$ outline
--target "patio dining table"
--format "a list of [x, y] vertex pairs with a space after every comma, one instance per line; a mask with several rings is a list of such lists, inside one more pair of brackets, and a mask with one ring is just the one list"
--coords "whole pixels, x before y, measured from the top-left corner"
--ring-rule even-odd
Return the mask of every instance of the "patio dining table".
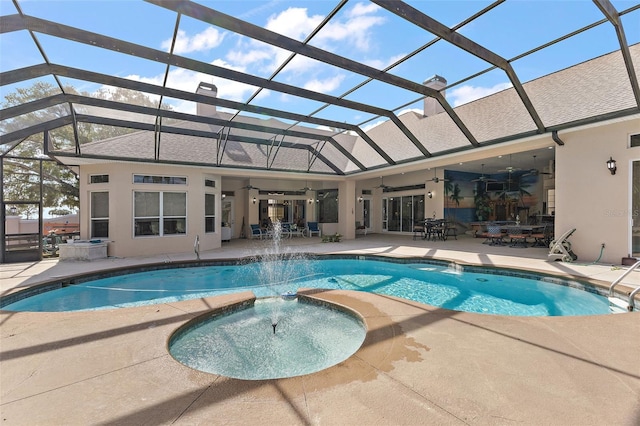
[[541, 231], [545, 229], [545, 225], [524, 225], [507, 225], [501, 226], [501, 230], [507, 234], [507, 236], [511, 236], [512, 242], [511, 247], [527, 247], [527, 243], [526, 239], [532, 235], [535, 231]]
[[506, 233], [512, 232], [516, 230], [521, 230], [521, 231], [530, 233], [534, 231], [541, 230], [545, 228], [545, 225], [504, 225], [500, 227], [502, 230], [508, 232]]

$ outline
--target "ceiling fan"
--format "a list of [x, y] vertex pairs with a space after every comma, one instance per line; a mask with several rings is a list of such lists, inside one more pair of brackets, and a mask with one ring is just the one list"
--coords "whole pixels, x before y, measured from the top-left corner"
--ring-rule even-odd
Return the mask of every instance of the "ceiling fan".
[[437, 177], [436, 172], [437, 174], [437, 168], [434, 168], [434, 177], [430, 179], [426, 180], [429, 181], [431, 181], [435, 183], [444, 182], [448, 182], [448, 179], [441, 178]]
[[305, 192], [313, 190], [314, 189], [308, 186], [308, 182], [306, 180], [305, 182], [305, 187], [300, 189], [299, 190], [299, 191], [303, 191]]
[[377, 186], [373, 189], [382, 188], [384, 190], [392, 188], [389, 186], [384, 184], [384, 179], [381, 175], [381, 181], [380, 185]]
[[[511, 175], [512, 172], [513, 174], [513, 171], [520, 170], [520, 168], [513, 167], [512, 164], [512, 156], [510, 153], [509, 158], [509, 167], [508, 165], [505, 169], [497, 170], [500, 172], [507, 172]], [[509, 178], [511, 178], [510, 176]]]
[[260, 188], [254, 186], [249, 184], [250, 185], [241, 186], [243, 187], [238, 188], [238, 190], [242, 189], [251, 190], [260, 190]]
[[495, 182], [496, 180], [491, 178], [484, 175], [484, 164], [485, 163], [481, 164], [482, 172], [481, 176], [475, 179], [471, 180], [471, 182]]
[[536, 163], [536, 155], [533, 155], [533, 164], [534, 164], [533, 168], [523, 175], [524, 176], [537, 176], [541, 174], [544, 175], [552, 175], [552, 173], [546, 172], [540, 172], [538, 168], [537, 170]]

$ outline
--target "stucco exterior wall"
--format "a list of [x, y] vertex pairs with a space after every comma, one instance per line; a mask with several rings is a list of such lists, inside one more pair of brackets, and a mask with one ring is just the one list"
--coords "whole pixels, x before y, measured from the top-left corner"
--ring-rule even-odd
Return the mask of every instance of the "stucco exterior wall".
[[[602, 242], [605, 246], [600, 262], [620, 264], [621, 258], [627, 256], [631, 250], [631, 227], [632, 223], [631, 192], [632, 179], [631, 162], [640, 160], [640, 147], [629, 148], [630, 135], [640, 133], [640, 119], [635, 118], [618, 122], [607, 126], [593, 126], [574, 131], [560, 132], [559, 136], [565, 142], [565, 146], [558, 146], [556, 152], [556, 172], [555, 176], [556, 206], [555, 233], [557, 237], [568, 229], [577, 228], [570, 239], [573, 251], [577, 254], [579, 262], [590, 262], [599, 258]], [[612, 176], [605, 163], [611, 157], [617, 161], [617, 172]]]
[[[84, 212], [80, 219], [81, 240], [90, 238], [90, 222], [91, 214], [90, 203], [92, 191], [109, 191], [109, 234], [108, 255], [120, 257], [188, 252], [193, 252], [195, 239], [199, 235], [201, 251], [217, 248], [221, 247], [221, 231], [220, 227], [221, 205], [220, 176], [208, 173], [202, 169], [175, 166], [129, 163], [106, 163], [80, 167], [80, 211]], [[187, 228], [185, 234], [161, 236], [144, 236], [134, 237], [133, 220], [133, 192], [138, 190], [187, 192]], [[133, 174], [169, 176], [183, 176], [187, 178], [187, 185], [155, 184], [133, 184]], [[215, 233], [205, 233], [204, 214], [204, 192], [216, 194], [216, 218]], [[109, 183], [90, 183], [90, 175], [109, 174]], [[205, 187], [204, 182], [206, 178], [216, 181], [216, 188]]]

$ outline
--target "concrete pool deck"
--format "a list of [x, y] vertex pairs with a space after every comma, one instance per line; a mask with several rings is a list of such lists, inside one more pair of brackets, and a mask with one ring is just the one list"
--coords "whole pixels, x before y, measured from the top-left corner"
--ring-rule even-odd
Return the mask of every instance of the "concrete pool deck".
[[[348, 360], [320, 372], [295, 378], [261, 381], [241, 381], [194, 371], [174, 361], [166, 350], [167, 340], [176, 328], [200, 313], [251, 296], [247, 293], [135, 308], [93, 312], [37, 313], [1, 311], [0, 417], [4, 424], [187, 424], [331, 424], [349, 425], [382, 424], [479, 424], [638, 425], [640, 416], [640, 313], [579, 317], [508, 317], [457, 312], [390, 297], [343, 291], [325, 291], [315, 295], [353, 308], [365, 318], [369, 330], [363, 346]], [[296, 238], [282, 243], [295, 252], [375, 254], [398, 257], [431, 257], [464, 263], [519, 268], [578, 277], [609, 283], [621, 275], [622, 269], [603, 264], [548, 262], [546, 248], [490, 247], [471, 237], [437, 242], [413, 241], [409, 236], [371, 235], [337, 243], [321, 243], [319, 238]], [[137, 264], [194, 260], [194, 253], [174, 255], [77, 262], [50, 260], [29, 264], [2, 264], [0, 292], [4, 295], [55, 277]], [[200, 254], [203, 259], [244, 257], [253, 254], [267, 242], [234, 240], [219, 249]], [[640, 284], [640, 270], [630, 274], [624, 282], [631, 286]]]

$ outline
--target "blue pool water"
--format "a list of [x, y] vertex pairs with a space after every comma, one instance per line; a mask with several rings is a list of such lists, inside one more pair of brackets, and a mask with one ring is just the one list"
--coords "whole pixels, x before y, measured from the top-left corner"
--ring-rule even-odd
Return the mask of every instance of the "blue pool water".
[[[251, 308], [205, 320], [178, 332], [170, 338], [169, 348], [171, 355], [180, 362], [194, 369], [237, 379], [258, 380], [298, 376], [319, 371], [342, 362], [358, 350], [366, 337], [366, 329], [361, 320], [350, 314], [323, 306], [284, 300], [280, 298], [257, 299]], [[277, 323], [277, 332], [272, 332], [273, 322]], [[274, 322], [274, 310], [277, 314]]]
[[[489, 314], [524, 316], [558, 316], [606, 314], [610, 313], [608, 301], [605, 297], [565, 285], [551, 283], [552, 279], [543, 277], [535, 279], [489, 273], [461, 272], [444, 265], [424, 263], [400, 263], [372, 260], [333, 259], [305, 261], [293, 260], [275, 262], [272, 269], [286, 273], [265, 274], [265, 263], [261, 262], [229, 266], [187, 267], [136, 273], [90, 281], [35, 295], [5, 306], [3, 309], [21, 311], [70, 311], [121, 308], [177, 301], [250, 290], [259, 298], [293, 292], [300, 288], [323, 288], [355, 290], [394, 296], [448, 309]], [[263, 276], [288, 277], [285, 282], [264, 283]]]

